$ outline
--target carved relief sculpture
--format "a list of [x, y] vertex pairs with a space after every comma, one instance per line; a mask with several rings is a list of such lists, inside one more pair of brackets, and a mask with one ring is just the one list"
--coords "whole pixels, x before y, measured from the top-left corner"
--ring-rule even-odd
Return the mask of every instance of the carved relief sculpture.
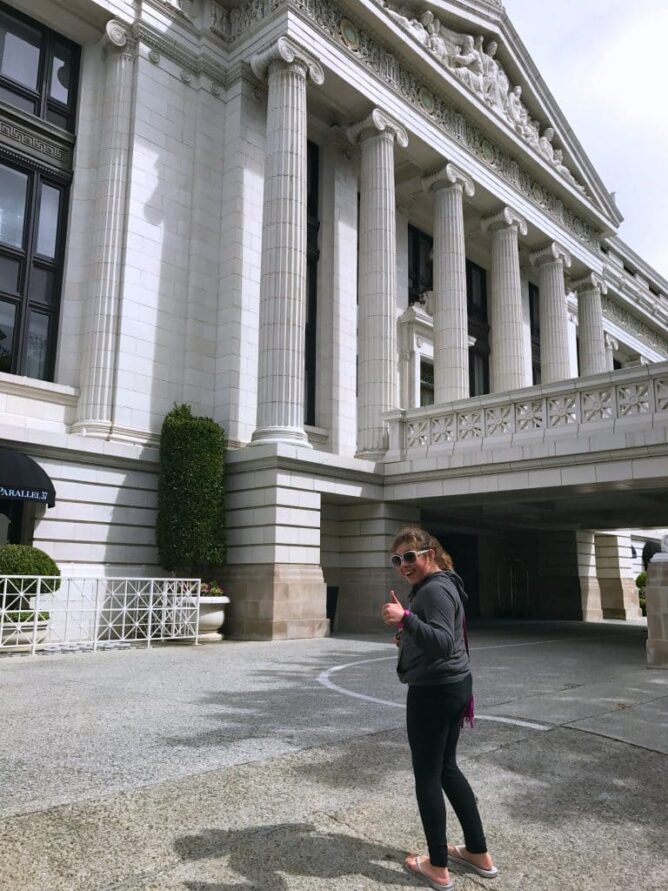
[[495, 58], [498, 47], [497, 41], [490, 41], [483, 51], [483, 35], [459, 34], [447, 28], [430, 10], [418, 18], [408, 7], [395, 8], [385, 0], [377, 0], [379, 6], [461, 82], [501, 117], [505, 117], [517, 134], [564, 178], [581, 191], [585, 190], [575, 179], [569, 168], [563, 164], [563, 151], [551, 145], [555, 135], [554, 127], [548, 126], [540, 136], [540, 123], [533, 119], [521, 98], [523, 89], [519, 84], [511, 87], [509, 79], [501, 63]]

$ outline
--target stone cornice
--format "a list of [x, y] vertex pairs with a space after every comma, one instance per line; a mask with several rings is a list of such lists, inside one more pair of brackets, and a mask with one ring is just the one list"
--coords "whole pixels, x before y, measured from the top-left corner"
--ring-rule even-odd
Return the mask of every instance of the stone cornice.
[[137, 41], [150, 48], [153, 52], [159, 54], [151, 60], [159, 63], [161, 55], [173, 62], [184, 71], [196, 76], [203, 76], [209, 78], [211, 82], [211, 91], [215, 96], [219, 91], [220, 85], [225, 84], [227, 79], [227, 71], [224, 65], [212, 61], [198, 52], [191, 51], [175, 41], [162, 35], [143, 21], [138, 21], [132, 27], [132, 32]]

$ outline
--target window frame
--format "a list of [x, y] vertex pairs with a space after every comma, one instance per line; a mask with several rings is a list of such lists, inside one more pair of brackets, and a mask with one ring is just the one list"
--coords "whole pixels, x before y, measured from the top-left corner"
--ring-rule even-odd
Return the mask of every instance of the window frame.
[[[69, 133], [75, 133], [79, 90], [80, 60], [80, 47], [73, 41], [0, 1], [0, 13], [10, 20], [14, 20], [39, 34], [41, 38], [39, 50], [40, 55], [37, 78], [37, 86], [34, 90], [0, 73], [0, 87], [15, 95], [33, 103], [33, 112], [28, 111], [21, 106], [13, 106], [25, 113], [35, 117]], [[49, 92], [56, 49], [59, 44], [71, 53], [72, 67], [69, 87], [70, 101], [65, 103], [50, 96]], [[66, 128], [47, 117], [49, 111], [62, 116], [68, 120]], [[8, 99], [0, 99], [4, 104], [13, 105]]]
[[[10, 125], [9, 130], [0, 134], [0, 165], [25, 175], [27, 179], [21, 246], [0, 244], [0, 256], [19, 263], [17, 290], [0, 290], [0, 302], [13, 308], [14, 322], [7, 373], [48, 381], [54, 380], [69, 215], [74, 137], [78, 100], [80, 48], [65, 37], [0, 2], [0, 11], [5, 17], [25, 25], [41, 35], [38, 90], [40, 94], [39, 116], [5, 100], [0, 100], [0, 110]], [[69, 89], [69, 102], [67, 106], [58, 100], [53, 100], [48, 96], [55, 49], [60, 46], [69, 48], [73, 71]], [[55, 244], [52, 258], [39, 253], [37, 247], [40, 230], [41, 216], [47, 208], [43, 198], [45, 186], [58, 191], [58, 208], [55, 217]], [[40, 369], [30, 368], [30, 328], [38, 315], [46, 319], [46, 349]], [[67, 111], [72, 129], [68, 130], [49, 120], [45, 113], [49, 107]], [[42, 299], [36, 295], [33, 287], [34, 277], [40, 269], [52, 276]], [[17, 95], [38, 94], [0, 74], [0, 85], [7, 86]]]

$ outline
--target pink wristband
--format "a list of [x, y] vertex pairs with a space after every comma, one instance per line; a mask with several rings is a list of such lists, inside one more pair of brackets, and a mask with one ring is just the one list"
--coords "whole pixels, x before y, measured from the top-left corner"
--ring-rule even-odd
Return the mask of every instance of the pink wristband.
[[397, 626], [398, 631], [402, 631], [404, 626], [403, 622], [408, 616], [412, 615], [411, 611], [407, 609], [404, 609], [402, 622]]

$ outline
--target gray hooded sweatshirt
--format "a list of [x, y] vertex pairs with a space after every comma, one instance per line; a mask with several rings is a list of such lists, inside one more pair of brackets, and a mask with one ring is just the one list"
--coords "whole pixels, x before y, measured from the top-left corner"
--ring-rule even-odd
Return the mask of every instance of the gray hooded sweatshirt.
[[470, 667], [464, 639], [463, 624], [464, 612], [463, 603], [468, 599], [461, 578], [453, 571], [443, 570], [429, 576], [413, 587], [409, 595], [409, 608], [412, 614], [405, 618], [399, 640], [399, 655], [397, 671], [401, 683], [418, 686], [449, 684], [462, 680], [470, 674]]

